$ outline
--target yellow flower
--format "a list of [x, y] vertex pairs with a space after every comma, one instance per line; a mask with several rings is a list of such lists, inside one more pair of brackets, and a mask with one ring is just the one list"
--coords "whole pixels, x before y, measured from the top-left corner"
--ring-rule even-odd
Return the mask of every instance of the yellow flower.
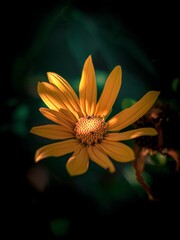
[[55, 123], [42, 126], [33, 127], [30, 132], [45, 138], [59, 141], [55, 143], [49, 144], [40, 148], [36, 151], [35, 158], [36, 162], [48, 157], [59, 157], [67, 154], [72, 153], [66, 164], [66, 169], [71, 176], [83, 174], [88, 170], [89, 164], [89, 160], [91, 160], [103, 168], [108, 170], [112, 173], [116, 170], [111, 158], [118, 162], [128, 162], [135, 159], [134, 151], [131, 148], [120, 141], [132, 139], [145, 135], [157, 135], [155, 128], [142, 128], [121, 132], [119, 131], [129, 126], [140, 118], [149, 110], [156, 100], [159, 95], [159, 91], [151, 91], [147, 93], [138, 101], [132, 106], [120, 112], [109, 120], [106, 121], [119, 92], [122, 80], [122, 71], [120, 66], [116, 66], [109, 75], [107, 79], [101, 95], [97, 102], [97, 89], [95, 72], [91, 56], [89, 56], [85, 61], [79, 86], [79, 98], [73, 89], [67, 81], [57, 74], [49, 71], [47, 75], [49, 82], [38, 82], [38, 93], [48, 108], [39, 108], [40, 112], [48, 119]]

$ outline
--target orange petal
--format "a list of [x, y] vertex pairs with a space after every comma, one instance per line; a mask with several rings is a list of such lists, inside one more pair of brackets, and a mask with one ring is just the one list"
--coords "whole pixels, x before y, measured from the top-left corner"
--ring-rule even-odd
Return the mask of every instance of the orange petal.
[[79, 175], [84, 173], [88, 170], [89, 164], [89, 159], [88, 155], [87, 148], [82, 145], [79, 145], [76, 149], [73, 154], [69, 159], [67, 162], [66, 166], [68, 173], [72, 176]]
[[62, 110], [62, 109], [59, 111], [58, 112], [47, 108], [40, 108], [39, 110], [41, 113], [43, 115], [48, 119], [56, 123], [66, 127], [72, 129], [75, 127], [75, 122], [78, 120], [75, 117], [70, 111], [66, 110]]
[[52, 84], [53, 84], [60, 90], [63, 95], [66, 102], [68, 102], [69, 106], [71, 106], [71, 109], [76, 112], [81, 116], [82, 116], [81, 109], [80, 110], [79, 100], [75, 92], [69, 83], [63, 78], [57, 74], [52, 72], [48, 72], [47, 74], [49, 82]]
[[120, 89], [122, 81], [122, 71], [120, 66], [116, 66], [112, 71], [109, 76], [105, 84], [103, 91], [99, 100], [96, 107], [95, 114], [97, 116], [99, 116], [104, 117], [108, 115], [116, 99]]
[[97, 99], [97, 93], [96, 78], [91, 56], [89, 56], [85, 61], [83, 69], [80, 83], [79, 87], [79, 91], [80, 103], [81, 109], [84, 115], [92, 116], [94, 113], [95, 108]]
[[51, 84], [44, 82], [39, 82], [38, 85], [38, 94], [39, 94], [41, 98], [44, 102], [50, 109], [58, 111], [61, 108], [66, 108], [66, 107], [62, 101], [60, 97], [60, 92], [56, 87]]
[[71, 111], [78, 120], [79, 117], [77, 113], [74, 109], [70, 102], [69, 102], [64, 94], [54, 85], [49, 83], [43, 82], [42, 83], [38, 83], [38, 92], [40, 96], [44, 102], [49, 108], [53, 110], [58, 111], [62, 108], [63, 109]]
[[115, 172], [115, 168], [113, 164], [107, 155], [102, 149], [103, 148], [99, 148], [99, 144], [95, 144], [93, 147], [92, 145], [88, 147], [88, 152], [90, 159], [100, 166], [105, 169], [110, 169], [108, 170], [112, 173]]
[[134, 160], [135, 158], [133, 150], [128, 146], [122, 143], [118, 142], [111, 141], [105, 140], [104, 139], [100, 145], [99, 143], [99, 147], [104, 150], [104, 152], [108, 155], [113, 159], [119, 162], [126, 162]]
[[154, 104], [160, 93], [161, 92], [155, 91], [151, 91], [147, 93], [140, 99], [140, 100], [130, 107], [120, 112], [108, 121], [109, 126], [108, 130], [111, 131], [118, 131], [130, 125], [136, 121], [144, 115], [152, 106]]
[[56, 140], [60, 140], [70, 138], [74, 138], [74, 135], [72, 130], [68, 128], [64, 127], [66, 126], [61, 126], [53, 124], [50, 124], [46, 125], [33, 127], [30, 131], [30, 133], [32, 133], [45, 138]]
[[42, 159], [49, 157], [59, 157], [65, 155], [74, 151], [79, 144], [79, 141], [78, 141], [74, 139], [70, 139], [72, 140], [68, 140], [61, 142], [59, 142], [47, 145], [40, 148], [36, 151], [35, 158], [36, 163]]
[[121, 141], [133, 139], [141, 136], [153, 136], [157, 135], [157, 131], [153, 128], [141, 128], [137, 129], [131, 130], [125, 132], [115, 133], [110, 133], [106, 134], [104, 138], [105, 140], [116, 141]]

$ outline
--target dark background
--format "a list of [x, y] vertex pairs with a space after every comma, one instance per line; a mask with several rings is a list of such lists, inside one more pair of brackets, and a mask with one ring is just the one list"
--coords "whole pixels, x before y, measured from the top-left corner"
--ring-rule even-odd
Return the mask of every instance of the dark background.
[[35, 4], [34, 2], [22, 3], [17, 2], [15, 3], [11, 3], [9, 7], [7, 2], [2, 9], [6, 13], [5, 17], [2, 17], [2, 35], [1, 39], [5, 47], [2, 52], [7, 54], [4, 60], [11, 63], [19, 56], [31, 46], [33, 40], [45, 18], [60, 6], [66, 5], [72, 8], [78, 9], [92, 16], [95, 15], [99, 15], [99, 18], [107, 14], [112, 16], [118, 22], [122, 22], [125, 27], [134, 34], [134, 38], [137, 38], [141, 43], [143, 47], [147, 52], [150, 59], [152, 59], [161, 73], [163, 81], [165, 82], [179, 75], [179, 54], [180, 50], [179, 43], [179, 21], [178, 6], [174, 2], [170, 3], [165, 3], [158, 5], [149, 1], [146, 3], [137, 4], [126, 1], [126, 3], [121, 1], [117, 2], [113, 1], [110, 3], [104, 2], [97, 5], [95, 0], [86, 5], [77, 1], [52, 1], [51, 3]]
[[[2, 104], [1, 111], [2, 130], [1, 134], [2, 162], [4, 163], [1, 171], [3, 178], [2, 184], [4, 189], [3, 200], [3, 207], [5, 214], [2, 219], [6, 226], [6, 238], [10, 236], [34, 239], [66, 239], [78, 237], [114, 236], [118, 239], [123, 236], [128, 237], [156, 237], [158, 233], [162, 238], [168, 234], [171, 238], [178, 237], [179, 207], [179, 174], [173, 172], [174, 163], [170, 162], [170, 172], [165, 176], [161, 173], [159, 177], [155, 175], [154, 191], [158, 193], [161, 200], [157, 202], [151, 202], [145, 197], [141, 199], [137, 198], [129, 202], [124, 201], [103, 212], [95, 200], [73, 187], [68, 183], [54, 181], [49, 189], [43, 192], [39, 191], [30, 184], [27, 179], [27, 172], [33, 165], [34, 146], [30, 150], [33, 137], [27, 138], [12, 130], [15, 109], [24, 102], [28, 105], [32, 104], [32, 108], [36, 111], [35, 106], [37, 98], [33, 101], [24, 90], [18, 80], [13, 78], [17, 59], [22, 58], [34, 43], [34, 39], [49, 15], [65, 4], [72, 9], [78, 9], [92, 18], [99, 16], [102, 20], [108, 16], [118, 24], [122, 24], [140, 45], [155, 69], [157, 84], [153, 85], [161, 91], [162, 97], [166, 102], [174, 100], [179, 107], [179, 92], [174, 93], [171, 87], [173, 80], [180, 77], [180, 54], [179, 17], [178, 6], [172, 2], [167, 4], [159, 4], [146, 1], [144, 4], [131, 3], [118, 1], [102, 2], [97, 7], [97, 1], [91, 1], [83, 4], [73, 1], [58, 1], [38, 4], [29, 1], [21, 3], [5, 3], [0, 11], [5, 14], [1, 16], [1, 45], [2, 49], [1, 62], [1, 100]], [[68, 232], [56, 237], [49, 225], [55, 218], [68, 219], [71, 223]], [[30, 128], [33, 124], [30, 117], [26, 120]], [[21, 73], [27, 74], [27, 68], [21, 69]], [[31, 67], [33, 63], [28, 60], [27, 65]], [[24, 58], [24, 63], [28, 59]]]

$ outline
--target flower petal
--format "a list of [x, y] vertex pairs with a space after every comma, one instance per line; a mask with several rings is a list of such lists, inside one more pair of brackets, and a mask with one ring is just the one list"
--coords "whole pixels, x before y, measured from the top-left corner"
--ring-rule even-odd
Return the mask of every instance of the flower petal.
[[101, 144], [99, 144], [99, 147], [104, 150], [104, 152], [108, 155], [113, 159], [119, 162], [126, 162], [134, 160], [135, 158], [133, 150], [128, 146], [124, 144], [119, 142], [115, 142], [106, 140], [103, 140]]
[[75, 92], [69, 83], [63, 78], [57, 74], [52, 72], [48, 72], [47, 74], [49, 82], [53, 84], [61, 91], [63, 95], [66, 100], [64, 101], [68, 102], [71, 107], [71, 109], [74, 109], [74, 111], [78, 112], [79, 115], [82, 116], [82, 114], [79, 103], [79, 100]]
[[46, 108], [40, 108], [39, 110], [41, 113], [43, 115], [50, 120], [56, 123], [66, 127], [72, 129], [75, 127], [75, 122], [78, 120], [75, 117], [70, 111], [61, 109], [60, 111], [57, 111], [59, 112]]
[[70, 139], [72, 140], [68, 140], [61, 142], [53, 143], [42, 147], [37, 150], [35, 154], [35, 161], [37, 162], [41, 160], [42, 159], [49, 157], [59, 157], [65, 155], [74, 151], [79, 144], [79, 141], [78, 141], [74, 139]]
[[38, 83], [38, 92], [41, 98], [48, 107], [53, 110], [58, 111], [62, 108], [63, 109], [71, 111], [78, 120], [79, 117], [77, 113], [73, 108], [72, 106], [62, 92], [54, 85], [49, 83], [43, 82], [42, 83]]
[[66, 164], [66, 166], [68, 173], [72, 176], [79, 175], [84, 173], [88, 170], [89, 164], [89, 158], [87, 150], [87, 148], [82, 145], [79, 145], [76, 149], [73, 154], [69, 159]]
[[147, 128], [142, 128], [131, 130], [125, 132], [119, 133], [110, 133], [106, 134], [104, 138], [105, 140], [116, 141], [120, 141], [133, 139], [141, 136], [153, 136], [157, 135], [157, 131], [153, 128], [149, 128], [151, 127]]
[[91, 56], [89, 56], [85, 61], [83, 69], [80, 83], [79, 87], [79, 91], [80, 103], [81, 109], [84, 115], [92, 116], [94, 113], [95, 108], [97, 99], [97, 92], [96, 79], [94, 67], [93, 65]]
[[49, 125], [38, 126], [31, 128], [30, 132], [39, 136], [50, 139], [57, 140], [70, 138], [74, 138], [74, 135], [72, 130], [63, 126], [61, 126], [53, 124], [47, 124]]
[[100, 166], [105, 169], [109, 169], [109, 170], [111, 173], [115, 172], [115, 168], [113, 163], [110, 160], [106, 153], [100, 148], [99, 149], [99, 144], [95, 144], [93, 147], [92, 145], [88, 147], [88, 152], [90, 159]]
[[102, 116], [100, 117], [107, 116], [111, 109], [116, 99], [120, 89], [122, 81], [122, 71], [120, 66], [116, 66], [112, 71], [109, 76], [105, 84], [103, 91], [99, 100], [97, 104], [96, 109], [94, 114], [97, 116]]
[[160, 93], [161, 92], [155, 91], [151, 91], [147, 93], [140, 99], [140, 100], [130, 107], [120, 112], [108, 121], [109, 127], [108, 131], [115, 131], [120, 130], [130, 125], [136, 121], [144, 115], [152, 106], [155, 102]]
[[61, 108], [66, 108], [66, 107], [62, 101], [60, 97], [60, 92], [54, 85], [44, 82], [39, 82], [38, 85], [38, 94], [39, 94], [41, 98], [44, 102], [50, 109], [58, 111]]

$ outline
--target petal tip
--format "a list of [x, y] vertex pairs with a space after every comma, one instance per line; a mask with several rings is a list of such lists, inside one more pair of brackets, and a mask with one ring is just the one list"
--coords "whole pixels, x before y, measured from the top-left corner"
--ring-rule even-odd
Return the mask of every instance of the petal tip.
[[85, 62], [85, 63], [92, 62], [92, 55], [90, 54], [87, 58]]
[[42, 159], [41, 156], [41, 155], [36, 152], [35, 155], [34, 159], [36, 164], [38, 162]]
[[116, 170], [115, 168], [111, 168], [110, 170], [109, 168], [109, 172], [113, 174], [114, 172], [115, 174]]
[[114, 72], [115, 70], [118, 74], [122, 75], [122, 67], [119, 65], [118, 65], [114, 68]]
[[49, 80], [52, 79], [50, 78], [56, 75], [56, 73], [52, 72], [48, 72], [46, 73]]
[[150, 92], [158, 97], [160, 95], [160, 91], [150, 91]]
[[122, 67], [119, 65], [118, 65], [114, 68], [120, 71], [122, 71]]

